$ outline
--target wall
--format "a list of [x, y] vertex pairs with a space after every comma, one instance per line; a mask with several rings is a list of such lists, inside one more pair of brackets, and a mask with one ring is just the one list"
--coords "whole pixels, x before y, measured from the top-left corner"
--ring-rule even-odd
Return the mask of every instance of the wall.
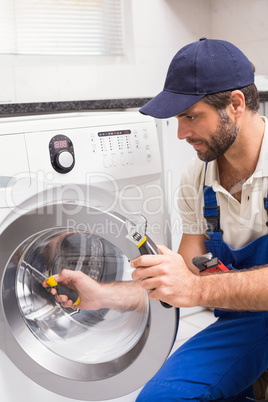
[[209, 34], [210, 19], [209, 14], [209, 0], [189, 0], [185, 1], [169, 0], [124, 0], [126, 16], [127, 40], [127, 55], [123, 57], [108, 58], [98, 57], [52, 57], [0, 56], [0, 103], [12, 103], [60, 101], [117, 98], [127, 98], [152, 96], [158, 91], [162, 89], [165, 74], [171, 58], [181, 46], [198, 38], [200, 31], [201, 36]]
[[267, 0], [237, 0], [233, 1], [227, 0], [211, 0], [211, 9], [212, 23], [211, 28], [214, 38], [218, 37], [232, 42], [240, 48], [255, 65], [257, 74], [263, 75], [268, 74], [268, 58], [266, 50], [268, 46], [268, 26], [267, 22], [268, 12], [268, 4]]
[[116, 98], [151, 97], [162, 89], [167, 69], [171, 59], [180, 47], [203, 36], [228, 40], [240, 47], [256, 65], [257, 74], [264, 75], [268, 72], [268, 58], [264, 50], [268, 44], [268, 26], [267, 22], [268, 8], [268, 0], [124, 0], [126, 18], [127, 44], [127, 53], [125, 57], [106, 58], [100, 57], [32, 57], [0, 56], [0, 103], [11, 103], [61, 101]]

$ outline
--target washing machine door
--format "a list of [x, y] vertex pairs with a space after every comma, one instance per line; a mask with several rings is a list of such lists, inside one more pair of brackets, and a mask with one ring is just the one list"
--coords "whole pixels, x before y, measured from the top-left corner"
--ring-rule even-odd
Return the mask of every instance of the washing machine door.
[[[72, 398], [86, 401], [111, 399], [129, 394], [143, 386], [159, 369], [168, 355], [173, 344], [177, 328], [177, 316], [175, 308], [165, 309], [160, 303], [149, 300], [147, 293], [131, 282], [131, 269], [129, 261], [139, 255], [138, 249], [126, 236], [125, 218], [114, 213], [107, 213], [91, 207], [63, 203], [50, 205], [29, 212], [15, 219], [1, 235], [0, 249], [1, 287], [1, 347], [18, 368], [34, 381], [55, 393]], [[122, 282], [119, 288], [115, 286], [116, 296], [120, 295], [120, 287], [129, 286], [129, 299], [136, 301], [131, 303], [122, 292], [122, 303], [115, 310], [106, 306], [98, 310], [78, 311], [63, 308], [56, 302], [54, 297], [42, 287], [40, 278], [31, 267], [33, 267], [46, 277], [58, 273], [64, 268], [82, 271], [95, 280], [105, 283], [113, 283]]]

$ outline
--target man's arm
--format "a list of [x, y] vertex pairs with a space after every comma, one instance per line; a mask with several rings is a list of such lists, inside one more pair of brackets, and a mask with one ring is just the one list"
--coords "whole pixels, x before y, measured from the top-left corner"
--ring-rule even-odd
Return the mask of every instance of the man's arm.
[[204, 240], [206, 239], [205, 235], [195, 235], [183, 234], [178, 251], [178, 252], [183, 258], [186, 264], [191, 271], [196, 274], [200, 274], [198, 268], [193, 265], [192, 260], [194, 257], [202, 255], [208, 252], [205, 246]]
[[[211, 276], [211, 274], [205, 278], [200, 280], [200, 287], [199, 291], [200, 297], [199, 305], [208, 307], [255, 311], [268, 310], [268, 267], [262, 267], [249, 270], [244, 270], [240, 272], [236, 271], [231, 271], [227, 273], [229, 276]], [[205, 235], [188, 235], [184, 234], [178, 251], [183, 257], [189, 269], [198, 275], [199, 271], [192, 263], [192, 258], [198, 255], [204, 254], [207, 252], [204, 241]]]
[[[103, 308], [113, 309], [123, 311], [128, 311], [136, 309], [143, 310], [146, 304], [147, 298], [147, 294], [139, 285], [133, 281], [128, 281], [105, 283], [99, 282], [91, 278], [87, 275], [80, 271], [74, 271], [66, 269], [63, 269], [60, 274], [54, 276], [58, 283], [61, 283], [70, 288], [76, 290], [80, 297], [80, 303], [75, 307], [72, 302], [66, 295], [58, 295], [56, 289], [51, 288], [51, 293], [55, 296], [57, 301], [64, 307], [78, 308], [84, 310], [95, 310]], [[45, 280], [42, 286], [49, 287]]]
[[268, 310], [268, 266], [258, 268], [260, 267], [239, 271], [230, 271], [225, 273], [211, 274], [200, 277], [200, 285], [199, 289], [200, 299], [200, 305], [209, 307], [231, 309], [241, 311], [264, 311]]
[[229, 309], [243, 311], [259, 311], [268, 310], [268, 267], [266, 267], [243, 271], [232, 271], [225, 273], [212, 274], [201, 276], [192, 272], [189, 268], [191, 259], [198, 250], [198, 255], [205, 253], [198, 246], [200, 239], [198, 234], [197, 238], [192, 238], [192, 246], [194, 251], [192, 252], [190, 246], [190, 237], [185, 237], [180, 248], [185, 256], [185, 261], [181, 254], [175, 253], [163, 246], [158, 246], [163, 255], [144, 255], [139, 257], [130, 263], [135, 270], [132, 275], [133, 279], [138, 281], [143, 288], [149, 291], [149, 297], [154, 300], [161, 300], [170, 304], [176, 307], [191, 307], [198, 306]]

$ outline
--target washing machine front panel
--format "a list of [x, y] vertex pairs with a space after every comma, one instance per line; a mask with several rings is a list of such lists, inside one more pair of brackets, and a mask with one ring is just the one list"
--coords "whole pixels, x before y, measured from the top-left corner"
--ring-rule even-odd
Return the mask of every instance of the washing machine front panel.
[[[130, 393], [139, 388], [152, 377], [164, 362], [172, 346], [177, 326], [176, 313], [174, 309], [164, 309], [160, 303], [149, 301], [146, 292], [139, 290], [135, 295], [137, 301], [134, 308], [126, 309], [126, 302], [122, 297], [122, 308], [111, 310], [108, 306], [99, 310], [79, 311], [75, 312], [71, 309], [65, 309], [55, 302], [54, 297], [43, 288], [32, 266], [45, 276], [57, 273], [63, 268], [82, 271], [93, 279], [103, 282], [122, 282], [135, 288], [135, 284], [131, 282], [131, 271], [129, 260], [139, 255], [137, 247], [126, 238], [126, 218], [117, 214], [107, 213], [94, 208], [81, 205], [72, 218], [73, 226], [69, 225], [74, 205], [70, 203], [49, 205], [29, 212], [15, 219], [1, 235], [0, 256], [2, 275], [1, 297], [2, 303], [1, 321], [5, 322], [1, 329], [1, 347], [16, 365], [28, 376], [42, 386], [58, 394], [81, 400], [101, 400], [119, 397]], [[98, 228], [98, 232], [77, 229], [85, 222], [90, 222], [92, 228]], [[56, 224], [60, 215], [60, 224]]]

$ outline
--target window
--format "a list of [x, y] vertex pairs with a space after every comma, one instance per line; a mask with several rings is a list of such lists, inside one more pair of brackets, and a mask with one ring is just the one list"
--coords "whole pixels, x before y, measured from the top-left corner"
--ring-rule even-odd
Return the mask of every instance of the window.
[[123, 34], [123, 0], [0, 0], [0, 54], [35, 55], [122, 55], [124, 51]]

